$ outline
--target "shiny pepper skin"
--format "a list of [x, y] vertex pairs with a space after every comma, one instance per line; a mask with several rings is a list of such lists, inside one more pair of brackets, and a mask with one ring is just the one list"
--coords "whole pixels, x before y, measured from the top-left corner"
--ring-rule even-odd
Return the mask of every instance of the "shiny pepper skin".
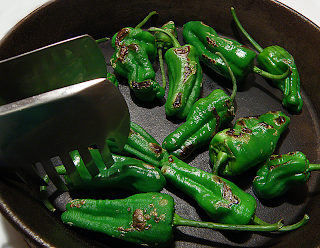
[[269, 46], [262, 50], [262, 52], [258, 54], [257, 59], [258, 66], [262, 69], [271, 73], [278, 74], [282, 74], [290, 67], [291, 72], [290, 76], [285, 79], [279, 80], [273, 80], [274, 85], [281, 90], [283, 94], [282, 101], [283, 106], [289, 110], [295, 113], [301, 112], [303, 106], [303, 102], [301, 94], [300, 85], [300, 79], [296, 64], [292, 55], [283, 48], [279, 46]]
[[290, 72], [286, 77], [279, 79], [274, 78], [270, 78], [273, 82], [275, 87], [279, 88], [283, 92], [282, 102], [283, 106], [294, 113], [299, 113], [302, 111], [303, 103], [300, 90], [300, 79], [296, 64], [292, 55], [282, 47], [275, 45], [264, 48], [259, 45], [249, 34], [243, 27], [240, 22], [237, 16], [233, 7], [231, 7], [231, 13], [236, 24], [239, 29], [245, 37], [249, 40], [252, 45], [259, 53], [257, 59], [258, 67], [266, 72], [274, 75], [276, 74], [278, 75], [283, 74], [283, 76], [286, 71]]
[[81, 199], [74, 200], [67, 204], [67, 211], [61, 214], [61, 218], [64, 223], [89, 230], [100, 232], [119, 239], [148, 246], [167, 247], [171, 242], [173, 233], [172, 226], [174, 211], [174, 203], [173, 199], [170, 195], [158, 193], [142, 193], [133, 195], [123, 199], [107, 200]]
[[136, 157], [146, 162], [147, 163], [159, 168], [161, 167], [161, 160], [168, 152], [160, 146], [160, 144], [147, 132], [143, 128], [137, 124], [131, 121], [129, 135], [126, 143], [122, 151], [119, 151], [116, 145], [109, 140], [106, 141], [110, 149], [113, 153], [122, 154]]
[[216, 89], [210, 93], [207, 97], [199, 99], [192, 107], [184, 123], [166, 137], [163, 142], [162, 147], [172, 154], [181, 159], [185, 159], [187, 157], [196, 149], [209, 144], [213, 136], [218, 132], [220, 127], [225, 125], [231, 122], [235, 116], [233, 102], [231, 98], [221, 89]]
[[115, 188], [124, 189], [136, 192], [160, 192], [166, 184], [166, 181], [159, 169], [140, 160], [130, 157], [121, 156], [121, 155], [112, 154], [112, 156], [114, 163], [109, 169], [105, 167], [99, 151], [96, 149], [90, 149], [90, 154], [101, 172], [93, 178], [87, 170], [78, 151], [74, 151], [70, 154], [75, 165], [83, 180], [83, 181], [80, 185], [74, 186], [64, 167], [62, 166], [57, 168], [58, 173], [64, 175], [68, 188], [73, 189], [92, 189]]
[[126, 77], [128, 80], [128, 84], [138, 98], [143, 101], [152, 101], [156, 98], [162, 99], [164, 97], [165, 91], [155, 80], [156, 75], [152, 65], [152, 63], [155, 59], [157, 54], [156, 42], [154, 36], [150, 33], [139, 28], [126, 27], [117, 32], [112, 38], [112, 46], [115, 50], [110, 60], [112, 66], [115, 72], [122, 76]]
[[253, 190], [256, 195], [261, 198], [265, 199], [269, 199], [283, 195], [289, 188], [295, 185], [305, 184], [309, 180], [310, 176], [309, 166], [309, 162], [305, 155], [301, 152], [297, 151], [281, 155], [273, 155], [267, 160], [263, 163], [260, 166], [253, 181]]
[[201, 61], [216, 72], [226, 78], [231, 78], [226, 65], [220, 57], [215, 54], [216, 52], [220, 52], [227, 60], [238, 82], [242, 82], [253, 69], [256, 53], [249, 48], [244, 46], [235, 40], [220, 37], [214, 29], [200, 21], [189, 21], [183, 27], [183, 37], [186, 42], [195, 46], [199, 53]]
[[230, 224], [248, 224], [255, 213], [256, 207], [256, 202], [253, 196], [245, 192], [233, 183], [225, 179], [191, 166], [179, 159], [171, 155], [165, 160], [163, 160], [163, 166], [161, 170], [166, 179], [182, 191], [194, 199], [207, 213], [215, 222]]
[[168, 68], [169, 84], [169, 90], [165, 105], [165, 111], [168, 116], [172, 116], [174, 115], [181, 119], [186, 118], [191, 108], [198, 98], [202, 87], [202, 69], [200, 65], [198, 53], [195, 47], [189, 44], [182, 46], [179, 43], [176, 37], [170, 32], [163, 29], [155, 28], [150, 28], [149, 31], [157, 31], [165, 33], [172, 39], [173, 47], [167, 50], [164, 56]]
[[213, 173], [217, 174], [218, 172], [224, 176], [233, 176], [241, 174], [250, 168], [268, 159], [273, 154], [280, 136], [287, 128], [291, 119], [280, 111], [274, 111], [258, 116], [253, 116], [241, 118], [237, 120], [233, 128], [229, 128], [219, 132], [214, 136], [210, 143], [209, 150], [210, 160], [213, 165]]

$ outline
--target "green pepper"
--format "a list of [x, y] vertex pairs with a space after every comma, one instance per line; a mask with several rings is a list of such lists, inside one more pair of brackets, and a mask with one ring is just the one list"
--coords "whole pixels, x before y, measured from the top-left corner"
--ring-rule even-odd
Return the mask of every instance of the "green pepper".
[[243, 45], [237, 41], [228, 38], [220, 37], [214, 29], [200, 21], [190, 21], [183, 26], [183, 37], [186, 42], [196, 47], [200, 55], [200, 60], [210, 68], [222, 76], [230, 79], [230, 75], [227, 66], [220, 57], [216, 55], [216, 52], [220, 52], [227, 60], [238, 82], [242, 82], [251, 72], [256, 73], [264, 77], [269, 78], [281, 79], [285, 78], [290, 74], [289, 70], [279, 75], [274, 75], [262, 70], [254, 65], [254, 61], [256, 54], [253, 50]]
[[194, 150], [209, 144], [213, 136], [219, 131], [220, 127], [225, 125], [231, 122], [235, 116], [233, 104], [237, 89], [236, 80], [226, 59], [219, 52], [218, 55], [222, 57], [228, 67], [233, 83], [233, 91], [230, 97], [222, 89], [217, 89], [211, 92], [207, 97], [199, 99], [192, 107], [184, 123], [166, 137], [163, 142], [162, 147], [172, 154], [181, 159], [184, 159], [190, 155]]
[[257, 61], [258, 65], [261, 69], [265, 70], [270, 73], [279, 74], [283, 73], [289, 69], [290, 69], [291, 73], [289, 76], [283, 79], [274, 79], [272, 80], [275, 86], [282, 91], [283, 95], [282, 102], [283, 106], [292, 111], [298, 114], [302, 109], [303, 105], [303, 101], [300, 90], [300, 79], [296, 64], [292, 55], [282, 47], [278, 46], [270, 46], [263, 49], [256, 41], [255, 42], [242, 26], [235, 13], [234, 8], [231, 8], [231, 12], [236, 24], [240, 30], [255, 48], [259, 53], [257, 57]]
[[255, 225], [229, 225], [216, 223], [196, 221], [185, 219], [176, 214], [174, 210], [174, 201], [171, 195], [160, 193], [141, 193], [122, 199], [109, 200], [81, 199], [76, 199], [67, 204], [66, 210], [61, 216], [62, 221], [68, 225], [89, 230], [100, 232], [119, 239], [145, 246], [160, 247], [166, 247], [170, 245], [173, 237], [173, 227], [178, 225], [202, 227], [220, 230], [255, 231], [260, 232], [285, 231], [293, 230], [306, 224], [308, 220], [307, 214], [298, 224], [283, 227], [283, 223], [279, 222], [272, 225], [259, 226]]
[[[162, 78], [163, 84], [163, 88], [167, 87], [166, 86], [166, 79], [163, 60], [163, 52], [167, 50], [172, 47], [173, 47], [173, 43], [171, 38], [166, 34], [162, 32], [157, 31], [154, 35], [155, 38], [158, 51], [158, 54], [160, 67]], [[172, 33], [173, 36], [177, 38], [177, 33], [175, 25], [176, 24], [172, 21], [170, 21], [166, 23], [160, 28], [162, 29]]]
[[280, 111], [272, 111], [259, 116], [251, 116], [238, 119], [233, 128], [229, 128], [219, 132], [212, 138], [209, 147], [210, 160], [213, 165], [213, 173], [215, 174], [219, 173], [224, 176], [234, 176], [242, 173], [261, 162], [265, 161], [273, 154], [280, 136], [287, 128], [291, 119]]
[[[167, 154], [167, 151], [161, 147], [159, 143], [147, 132], [143, 128], [137, 124], [131, 121], [130, 126], [130, 130], [127, 142], [121, 152], [121, 154], [130, 156], [134, 156], [156, 167], [161, 168], [161, 161], [165, 154]], [[115, 144], [109, 140], [106, 141], [110, 149], [113, 153], [120, 153], [120, 152]]]
[[96, 177], [91, 177], [87, 170], [85, 169], [84, 164], [78, 152], [74, 151], [70, 154], [83, 180], [82, 184], [75, 186], [73, 186], [72, 182], [66, 173], [63, 165], [59, 170], [58, 168], [58, 173], [64, 175], [67, 184], [69, 188], [81, 189], [88, 188], [94, 189], [97, 188], [114, 188], [127, 189], [136, 192], [150, 192], [162, 190], [166, 183], [165, 178], [161, 174], [159, 169], [151, 165], [147, 164], [143, 161], [135, 158], [112, 154], [112, 157], [115, 163], [108, 169], [104, 168], [102, 159], [97, 149], [90, 149], [90, 152], [93, 159], [99, 167], [100, 172]]
[[309, 181], [310, 176], [310, 172], [315, 170], [319, 170], [320, 168], [319, 164], [310, 164], [304, 153], [298, 151], [280, 155], [273, 155], [267, 160], [263, 163], [260, 166], [253, 181], [253, 189], [255, 194], [259, 197], [265, 199], [269, 199], [283, 195], [289, 188], [295, 185], [299, 185], [304, 184]]
[[[256, 207], [256, 202], [253, 196], [245, 192], [232, 182], [218, 176], [189, 165], [181, 160], [171, 155], [163, 160], [163, 166], [161, 171], [168, 181], [176, 187], [194, 199], [206, 212], [213, 220], [219, 223], [226, 224], [245, 225], [249, 224], [253, 226], [257, 224], [257, 230], [260, 225], [267, 226], [272, 226], [275, 224], [269, 224], [263, 221], [255, 215]], [[282, 231], [289, 230], [293, 226], [287, 226], [282, 228]]]
[[127, 78], [130, 87], [134, 92], [138, 99], [145, 101], [151, 101], [156, 98], [163, 99], [166, 90], [158, 84], [155, 80], [156, 75], [152, 65], [156, 58], [157, 52], [155, 37], [150, 33], [141, 29], [141, 27], [150, 17], [157, 12], [151, 12], [145, 19], [134, 28], [130, 27], [123, 28], [112, 37], [112, 46], [115, 50], [110, 60], [112, 67], [116, 73]]
[[[137, 193], [144, 192], [158, 192], [162, 190], [166, 184], [166, 180], [159, 169], [140, 160], [135, 158], [112, 154], [112, 156], [114, 163], [109, 169], [105, 167], [99, 151], [96, 149], [89, 149], [91, 156], [101, 172], [93, 178], [89, 172], [88, 172], [78, 151], [71, 152], [70, 155], [82, 179], [82, 183], [78, 185], [74, 185], [71, 179], [68, 175], [64, 166], [57, 166], [56, 169], [59, 175], [63, 175], [67, 186], [70, 189], [104, 189], [115, 188], [129, 190]], [[43, 202], [49, 210], [53, 211], [55, 210], [47, 197], [46, 190], [46, 185], [40, 188]], [[44, 179], [47, 183], [50, 179], [45, 175]]]
[[150, 31], [156, 31], [163, 32], [172, 38], [173, 47], [166, 51], [164, 56], [168, 68], [169, 84], [169, 89], [167, 99], [165, 105], [165, 111], [168, 116], [172, 116], [174, 115], [181, 119], [185, 118], [193, 105], [197, 100], [200, 94], [202, 86], [202, 69], [200, 65], [199, 56], [195, 47], [189, 44], [182, 46], [179, 43], [172, 33], [162, 29], [156, 28], [151, 28]]

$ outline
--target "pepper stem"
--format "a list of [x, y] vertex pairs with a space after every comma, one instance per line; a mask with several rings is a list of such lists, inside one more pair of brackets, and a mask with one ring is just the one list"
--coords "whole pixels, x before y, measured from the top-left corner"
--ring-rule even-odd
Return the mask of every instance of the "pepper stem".
[[168, 35], [171, 39], [173, 43], [173, 47], [178, 48], [176, 47], [181, 47], [180, 43], [179, 42], [175, 36], [170, 32], [166, 30], [159, 28], [153, 27], [148, 29], [150, 30], [148, 31], [157, 31], [162, 32]]
[[111, 39], [108, 37], [104, 37], [106, 38], [102, 38], [94, 41], [96, 41], [96, 43], [100, 43]]
[[154, 15], [158, 13], [155, 11], [150, 12], [136, 27], [135, 28], [135, 29], [140, 28]]
[[263, 48], [248, 34], [241, 24], [236, 15], [234, 7], [231, 7], [231, 13], [234, 20], [237, 26], [243, 34], [255, 48], [260, 54], [263, 50]]
[[197, 221], [183, 218], [175, 213], [174, 215], [173, 222], [173, 226], [189, 226], [194, 227], [207, 228], [217, 230], [241, 231], [260, 232], [283, 232], [292, 231], [303, 226], [307, 223], [309, 219], [309, 215], [304, 215], [303, 219], [296, 223], [292, 225], [284, 226], [282, 219], [278, 222], [273, 224], [266, 223], [263, 221], [258, 221], [262, 224], [245, 225], [237, 224], [225, 224], [210, 222]]
[[289, 66], [286, 72], [282, 74], [278, 75], [272, 74], [261, 69], [255, 66], [253, 68], [253, 72], [260, 75], [265, 78], [273, 80], [282, 80], [288, 77], [291, 73], [291, 67]]
[[[285, 232], [294, 230], [303, 226], [306, 225], [309, 219], [309, 217], [306, 213], [303, 218], [298, 222], [294, 224], [285, 226], [282, 219], [278, 222], [276, 223], [281, 223], [283, 224], [281, 228], [279, 228], [278, 232]], [[258, 217], [255, 214], [252, 219], [252, 222], [256, 225], [261, 225], [263, 226], [270, 225], [270, 224], [262, 220]]]
[[283, 225], [283, 224], [284, 223], [280, 222], [274, 224], [262, 225], [251, 225], [229, 224], [225, 224], [210, 222], [205, 222], [192, 220], [183, 218], [180, 216], [176, 214], [174, 214], [173, 222], [173, 226], [189, 226], [194, 227], [207, 228], [216, 230], [220, 230], [241, 231], [262, 232], [268, 232], [277, 231], [281, 229]]
[[232, 70], [229, 64], [225, 58], [220, 52], [216, 52], [216, 56], [217, 54], [223, 61], [226, 65], [232, 81], [233, 86], [233, 90], [231, 95], [230, 97], [232, 100], [233, 101], [236, 95], [237, 89], [237, 84], [236, 79]]
[[320, 170], [320, 164], [309, 164], [307, 170], [307, 172], [316, 171]]
[[213, 167], [212, 173], [215, 175], [217, 175], [220, 167], [221, 165], [226, 163], [228, 160], [228, 154], [224, 152], [220, 151], [219, 151], [218, 155], [217, 153], [215, 164], [214, 162]]
[[162, 48], [158, 48], [158, 54], [160, 66], [160, 70], [161, 72], [163, 85], [162, 86], [164, 89], [166, 86], [166, 80], [164, 66]]

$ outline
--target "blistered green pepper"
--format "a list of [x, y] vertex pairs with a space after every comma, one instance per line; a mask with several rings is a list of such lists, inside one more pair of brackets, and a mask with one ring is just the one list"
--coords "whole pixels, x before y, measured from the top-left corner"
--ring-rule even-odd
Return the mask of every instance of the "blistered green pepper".
[[[255, 215], [256, 206], [256, 202], [253, 196], [245, 192], [233, 183], [223, 178], [189, 165], [181, 160], [171, 155], [163, 160], [163, 166], [161, 170], [167, 180], [179, 189], [194, 199], [206, 212], [213, 220], [219, 223], [240, 225], [249, 224], [252, 226], [256, 226], [257, 230], [262, 227], [273, 226], [275, 224], [269, 224], [263, 221]], [[284, 226], [278, 231], [284, 231], [293, 230], [301, 224], [298, 223], [291, 226]], [[308, 218], [306, 215], [304, 218]]]
[[[159, 143], [147, 132], [143, 128], [137, 124], [131, 121], [130, 126], [130, 130], [127, 142], [121, 152], [121, 154], [130, 156], [134, 156], [156, 167], [161, 168], [161, 161], [165, 154], [167, 154], [167, 151], [161, 147]], [[120, 153], [117, 147], [114, 143], [107, 139], [107, 143], [110, 149], [114, 153]]]
[[220, 52], [227, 60], [238, 82], [242, 81], [252, 72], [267, 78], [281, 79], [285, 78], [290, 74], [289, 70], [279, 75], [274, 75], [262, 70], [254, 65], [254, 61], [256, 54], [253, 50], [243, 45], [237, 41], [228, 38], [220, 37], [214, 29], [200, 21], [190, 21], [183, 26], [183, 37], [186, 42], [195, 46], [199, 53], [201, 61], [216, 72], [222, 76], [231, 79], [226, 65], [220, 57], [216, 55], [216, 52]]
[[[74, 185], [72, 181], [68, 175], [64, 166], [57, 166], [56, 169], [59, 175], [63, 175], [67, 186], [70, 189], [108, 189], [113, 188], [129, 190], [136, 193], [145, 192], [158, 192], [162, 190], [166, 184], [166, 180], [158, 168], [148, 164], [141, 160], [130, 157], [121, 156], [121, 155], [112, 154], [112, 156], [114, 163], [109, 169], [104, 166], [104, 163], [98, 150], [96, 149], [89, 149], [91, 156], [101, 172], [93, 178], [90, 173], [89, 173], [78, 151], [71, 152], [70, 155], [82, 179], [82, 183], [78, 185]], [[41, 195], [43, 202], [49, 210], [54, 211], [54, 208], [47, 197], [46, 190], [46, 186], [41, 186]], [[49, 178], [45, 175], [44, 180], [48, 182]]]
[[296, 64], [292, 55], [282, 47], [278, 46], [271, 46], [263, 48], [255, 41], [251, 37], [242, 26], [235, 13], [234, 8], [231, 8], [231, 12], [234, 19], [237, 25], [240, 30], [255, 48], [259, 53], [257, 57], [257, 61], [259, 68], [263, 69], [270, 73], [279, 74], [286, 72], [289, 68], [291, 72], [286, 78], [282, 79], [274, 79], [272, 80], [275, 86], [281, 90], [283, 94], [282, 102], [283, 106], [296, 113], [299, 113], [302, 109], [303, 105], [303, 101], [300, 90], [300, 79]]
[[173, 239], [173, 226], [183, 225], [222, 230], [255, 231], [260, 232], [287, 231], [292, 230], [305, 225], [308, 220], [308, 215], [298, 223], [292, 226], [284, 226], [281, 222], [271, 225], [260, 226], [256, 225], [229, 225], [216, 223], [196, 221], [185, 219], [176, 214], [174, 210], [174, 201], [171, 195], [159, 193], [144, 193], [133, 195], [125, 199], [106, 200], [84, 199], [76, 199], [67, 204], [66, 210], [61, 216], [62, 221], [69, 225], [103, 233], [116, 238], [145, 246], [158, 247], [168, 247]]
[[184, 123], [166, 137], [163, 142], [162, 147], [172, 154], [181, 159], [185, 159], [187, 157], [196, 149], [209, 144], [213, 136], [219, 131], [220, 127], [225, 125], [233, 120], [235, 113], [233, 104], [237, 89], [236, 79], [235, 78], [228, 63], [222, 55], [218, 53], [218, 55], [222, 57], [227, 65], [233, 82], [233, 91], [230, 97], [222, 89], [217, 89], [211, 92], [207, 97], [199, 99], [192, 107]]
[[184, 119], [188, 114], [191, 108], [198, 98], [200, 94], [202, 86], [202, 71], [197, 50], [194, 46], [187, 44], [182, 47], [172, 33], [162, 29], [156, 28], [151, 28], [150, 31], [156, 31], [163, 32], [172, 38], [173, 48], [167, 50], [164, 57], [168, 68], [169, 84], [169, 90], [165, 105], [166, 115], [171, 116], [175, 115], [179, 118]]
[[95, 189], [96, 188], [116, 188], [127, 189], [136, 192], [154, 192], [162, 190], [166, 183], [165, 178], [161, 174], [159, 169], [140, 160], [135, 158], [112, 154], [112, 157], [115, 163], [108, 169], [104, 168], [102, 159], [97, 149], [90, 149], [90, 153], [101, 172], [96, 177], [92, 177], [85, 168], [82, 160], [80, 154], [76, 151], [71, 152], [71, 156], [83, 180], [82, 184], [75, 186], [73, 186], [72, 182], [66, 172], [64, 166], [56, 167], [59, 174], [64, 175], [68, 188], [72, 189], [87, 188]]
[[261, 162], [265, 161], [273, 154], [280, 136], [287, 128], [291, 119], [280, 111], [274, 111], [258, 116], [253, 116], [241, 118], [236, 121], [233, 128], [229, 128], [219, 132], [213, 137], [210, 143], [209, 150], [210, 160], [213, 166], [213, 173], [215, 174], [219, 173], [224, 176], [234, 176], [242, 173]]
[[253, 181], [253, 189], [255, 194], [259, 197], [265, 199], [269, 199], [283, 195], [289, 188], [295, 185], [299, 185], [304, 184], [309, 180], [311, 171], [320, 170], [320, 164], [310, 164], [304, 153], [298, 151], [280, 155], [273, 155], [267, 160], [263, 163], [260, 166]]
[[151, 101], [157, 98], [162, 99], [165, 93], [165, 89], [159, 85], [159, 83], [155, 81], [155, 72], [152, 65], [156, 58], [157, 52], [155, 37], [150, 33], [141, 29], [144, 24], [150, 17], [157, 12], [151, 12], [145, 19], [134, 28], [130, 27], [123, 28], [112, 37], [112, 46], [115, 50], [110, 60], [112, 66], [115, 72], [122, 76], [126, 77], [128, 80], [128, 84], [138, 98], [143, 101]]
[[[156, 42], [157, 47], [160, 67], [162, 78], [163, 84], [163, 88], [167, 87], [166, 86], [166, 77], [164, 68], [163, 53], [167, 50], [173, 47], [173, 43], [171, 38], [166, 34], [162, 32], [157, 31], [154, 35]], [[177, 33], [175, 23], [172, 21], [170, 21], [166, 23], [160, 28], [162, 29], [172, 33], [173, 36], [177, 38]]]

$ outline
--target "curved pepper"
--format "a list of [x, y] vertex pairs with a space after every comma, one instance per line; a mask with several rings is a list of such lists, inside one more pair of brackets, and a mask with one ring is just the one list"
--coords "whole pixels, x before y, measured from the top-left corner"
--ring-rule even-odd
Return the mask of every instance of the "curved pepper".
[[[121, 154], [138, 157], [140, 159], [156, 167], [161, 168], [161, 161], [165, 154], [167, 154], [167, 151], [161, 147], [159, 143], [147, 132], [143, 128], [137, 124], [131, 121], [130, 126], [130, 130], [127, 142], [121, 152]], [[109, 140], [106, 141], [110, 149], [113, 153], [119, 153], [117, 146]]]
[[273, 154], [280, 136], [288, 126], [291, 119], [280, 111], [276, 111], [257, 116], [252, 116], [238, 119], [233, 128], [229, 128], [219, 132], [213, 137], [210, 143], [209, 150], [210, 160], [213, 165], [213, 173], [215, 174], [219, 173], [224, 176], [232, 176], [239, 175], [257, 164], [266, 160]]
[[115, 50], [110, 60], [112, 67], [118, 74], [127, 78], [130, 87], [138, 98], [143, 101], [151, 101], [156, 98], [163, 99], [166, 90], [155, 81], [155, 72], [151, 63], [155, 60], [157, 53], [156, 42], [154, 36], [150, 33], [139, 28], [156, 12], [151, 12], [145, 19], [134, 28], [130, 27], [123, 28], [112, 37], [112, 46]]
[[165, 111], [168, 116], [172, 116], [174, 115], [181, 119], [185, 118], [188, 114], [191, 108], [198, 98], [199, 97], [202, 85], [202, 71], [197, 50], [194, 46], [188, 44], [181, 46], [178, 41], [170, 32], [157, 28], [151, 28], [150, 31], [156, 31], [163, 32], [169, 36], [170, 36], [173, 42], [173, 48], [167, 50], [164, 57], [168, 68], [169, 82], [169, 89], [167, 99], [165, 105]]
[[278, 46], [270, 46], [263, 49], [244, 29], [236, 16], [234, 8], [231, 8], [231, 12], [234, 19], [237, 25], [240, 30], [255, 48], [259, 53], [257, 57], [257, 62], [259, 67], [267, 72], [277, 74], [281, 74], [290, 69], [291, 73], [289, 76], [283, 79], [274, 79], [272, 80], [275, 86], [281, 90], [283, 94], [282, 102], [283, 106], [296, 113], [299, 113], [302, 109], [303, 105], [303, 101], [300, 90], [300, 79], [296, 64], [292, 55], [282, 47]]
[[[57, 166], [56, 169], [59, 175], [63, 175], [67, 186], [70, 189], [108, 189], [113, 188], [129, 190], [137, 193], [144, 192], [159, 192], [166, 186], [166, 180], [159, 169], [140, 160], [130, 157], [121, 156], [121, 155], [112, 154], [112, 156], [114, 163], [109, 169], [104, 166], [104, 163], [98, 150], [96, 149], [89, 149], [91, 155], [93, 159], [100, 171], [100, 173], [94, 177], [91, 176], [86, 167], [78, 151], [74, 151], [70, 153], [73, 162], [82, 179], [82, 183], [75, 186], [68, 175], [64, 166]], [[49, 210], [56, 211], [50, 202], [46, 193], [46, 186], [42, 186], [40, 189], [42, 200]], [[48, 175], [43, 178], [46, 182], [49, 180]]]
[[[220, 89], [217, 89], [211, 92], [207, 97], [199, 99], [192, 107], [184, 123], [166, 137], [163, 142], [162, 147], [172, 154], [181, 159], [185, 159], [187, 157], [196, 149], [209, 144], [213, 136], [219, 131], [220, 127], [225, 125], [231, 122], [235, 116], [233, 103], [237, 89], [235, 77], [231, 75], [233, 83], [233, 91], [230, 97], [225, 92]], [[226, 63], [229, 68], [229, 73], [232, 74], [231, 68], [229, 66], [227, 61], [225, 60]], [[220, 56], [224, 59], [222, 55], [218, 54]]]
[[288, 71], [280, 75], [274, 75], [262, 70], [254, 65], [254, 61], [256, 54], [253, 50], [232, 39], [220, 37], [214, 29], [200, 21], [190, 21], [183, 26], [183, 37], [186, 42], [195, 46], [199, 53], [201, 61], [216, 72], [226, 78], [230, 79], [230, 75], [227, 66], [220, 57], [215, 54], [219, 52], [225, 57], [229, 64], [236, 78], [237, 82], [241, 82], [252, 72], [267, 78], [278, 78], [282, 79], [287, 77], [291, 71]]
[[263, 163], [257, 172], [255, 177], [253, 181], [253, 189], [255, 194], [259, 197], [265, 199], [269, 199], [283, 195], [289, 188], [295, 185], [305, 184], [309, 180], [311, 170], [319, 170], [319, 165], [313, 164], [309, 164], [309, 162], [305, 155], [301, 151], [296, 151], [281, 155], [273, 155], [267, 160]]
[[173, 226], [191, 226], [221, 230], [255, 231], [260, 232], [285, 231], [293, 230], [306, 224], [308, 220], [307, 214], [301, 221], [294, 225], [290, 226], [284, 226], [281, 222], [271, 225], [260, 226], [256, 225], [229, 225], [216, 223], [196, 221], [185, 219], [176, 214], [174, 210], [174, 201], [172, 196], [160, 193], [144, 193], [133, 195], [125, 199], [106, 200], [84, 199], [76, 199], [67, 204], [66, 210], [61, 216], [61, 220], [66, 224], [73, 226], [106, 234], [110, 236], [130, 242], [153, 247], [168, 247], [173, 239]]
[[[182, 191], [194, 199], [207, 213], [213, 220], [219, 223], [238, 225], [247, 225], [258, 230], [263, 227], [272, 227], [282, 222], [282, 220], [275, 224], [270, 224], [263, 221], [255, 215], [256, 206], [256, 202], [253, 196], [245, 192], [233, 183], [223, 178], [204, 171], [198, 168], [189, 165], [175, 157], [171, 155], [163, 160], [163, 166], [161, 170], [166, 179]], [[281, 227], [278, 231], [287, 231], [292, 230], [300, 226], [301, 222], [300, 222], [293, 225]], [[304, 218], [308, 218], [306, 215]]]
[[[166, 79], [164, 67], [163, 58], [163, 52], [173, 47], [173, 43], [171, 38], [166, 34], [164, 32], [157, 31], [154, 35], [156, 42], [157, 47], [160, 67], [162, 78], [163, 84], [163, 88], [167, 87], [166, 86]], [[177, 38], [177, 33], [175, 23], [172, 21], [170, 21], [166, 23], [160, 28], [162, 29], [172, 33], [173, 36]]]

